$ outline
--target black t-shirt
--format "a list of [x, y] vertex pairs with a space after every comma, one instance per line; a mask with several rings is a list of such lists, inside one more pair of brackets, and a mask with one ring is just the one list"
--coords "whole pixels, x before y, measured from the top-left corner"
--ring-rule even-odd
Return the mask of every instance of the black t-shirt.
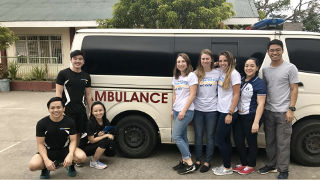
[[75, 132], [75, 127], [74, 122], [70, 117], [66, 116], [64, 116], [62, 120], [58, 122], [55, 122], [51, 120], [49, 116], [47, 116], [38, 121], [36, 128], [36, 136], [39, 137], [45, 137], [45, 145], [47, 149], [52, 150], [59, 150], [64, 148], [68, 146], [70, 142], [69, 135], [73, 135], [77, 132]]
[[64, 89], [62, 95], [63, 100], [67, 103], [66, 104], [67, 106], [70, 102], [73, 103], [79, 104], [79, 103], [84, 105], [85, 89], [85, 88], [90, 87], [91, 87], [91, 79], [89, 74], [83, 71], [79, 72], [75, 72], [70, 69], [71, 68], [67, 68], [65, 69], [60, 71], [57, 77], [56, 82], [58, 84], [64, 86]]
[[[111, 126], [110, 122], [107, 120], [103, 120], [103, 125], [99, 125], [97, 121], [94, 119], [92, 119], [88, 121], [86, 133], [81, 137], [80, 144], [82, 145], [90, 143], [88, 139], [88, 136], [92, 136], [97, 137], [99, 132], [104, 130], [103, 129], [107, 126]], [[112, 134], [115, 132], [112, 130], [109, 132], [108, 133]]]

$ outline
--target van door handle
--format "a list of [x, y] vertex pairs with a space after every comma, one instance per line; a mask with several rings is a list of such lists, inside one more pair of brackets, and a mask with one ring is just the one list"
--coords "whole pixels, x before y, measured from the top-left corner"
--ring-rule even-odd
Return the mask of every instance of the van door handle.
[[303, 87], [304, 86], [302, 82], [299, 82], [298, 85], [298, 87]]

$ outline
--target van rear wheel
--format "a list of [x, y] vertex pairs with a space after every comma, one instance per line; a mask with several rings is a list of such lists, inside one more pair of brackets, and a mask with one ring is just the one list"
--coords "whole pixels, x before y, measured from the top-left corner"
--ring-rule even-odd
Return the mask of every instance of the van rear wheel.
[[319, 166], [320, 164], [320, 120], [312, 119], [311, 120], [307, 120], [298, 124], [294, 127], [292, 136], [291, 145], [291, 155], [294, 160], [304, 165], [313, 166]]
[[117, 138], [117, 144], [120, 154], [127, 157], [138, 158], [146, 157], [150, 155], [154, 149], [157, 143], [157, 133], [154, 127], [150, 121], [146, 118], [142, 116], [138, 115], [131, 115], [123, 118], [120, 121], [117, 125], [116, 132]]

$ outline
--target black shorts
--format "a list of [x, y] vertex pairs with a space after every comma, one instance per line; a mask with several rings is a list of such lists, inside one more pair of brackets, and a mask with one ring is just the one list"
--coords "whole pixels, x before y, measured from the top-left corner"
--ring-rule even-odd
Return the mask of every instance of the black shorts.
[[80, 148], [85, 152], [87, 156], [91, 156], [95, 154], [97, 148], [99, 147], [105, 149], [106, 149], [104, 153], [105, 155], [109, 155], [111, 156], [115, 154], [115, 151], [114, 146], [115, 148], [114, 142], [115, 141], [111, 140], [105, 138], [105, 139], [102, 140], [96, 143], [90, 144], [92, 143], [86, 144], [80, 144], [79, 147]]
[[73, 104], [71, 103], [66, 106], [65, 113], [68, 117], [71, 117], [74, 121], [75, 123], [76, 133], [80, 134], [85, 132], [86, 130], [86, 126], [88, 121], [88, 117], [87, 116], [85, 107], [83, 105]]
[[[52, 161], [56, 161], [63, 162], [65, 158], [68, 154], [69, 152], [69, 148], [67, 147], [59, 150], [53, 150], [47, 149], [47, 154], [48, 158]], [[38, 154], [40, 154], [39, 151]]]

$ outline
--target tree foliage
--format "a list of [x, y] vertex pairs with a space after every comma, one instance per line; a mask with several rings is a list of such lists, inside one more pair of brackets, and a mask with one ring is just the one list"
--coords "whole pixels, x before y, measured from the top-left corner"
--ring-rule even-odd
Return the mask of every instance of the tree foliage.
[[260, 19], [263, 19], [267, 17], [277, 17], [285, 19], [287, 21], [295, 22], [299, 22], [303, 23], [303, 26], [304, 30], [311, 31], [320, 32], [320, 3], [319, 1], [309, 0], [300, 0], [297, 2], [299, 3], [294, 6], [292, 5], [290, 0], [279, 0], [275, 1], [267, 0], [255, 0], [255, 4], [257, 8], [259, 15]]
[[14, 34], [9, 28], [0, 26], [0, 50], [5, 50], [7, 48], [11, 45], [18, 39]]
[[223, 20], [230, 18], [235, 14], [231, 3], [226, 3], [225, 0], [119, 0], [113, 8], [113, 18], [111, 19], [98, 20], [99, 27], [130, 28], [220, 28], [225, 26], [222, 23]]

